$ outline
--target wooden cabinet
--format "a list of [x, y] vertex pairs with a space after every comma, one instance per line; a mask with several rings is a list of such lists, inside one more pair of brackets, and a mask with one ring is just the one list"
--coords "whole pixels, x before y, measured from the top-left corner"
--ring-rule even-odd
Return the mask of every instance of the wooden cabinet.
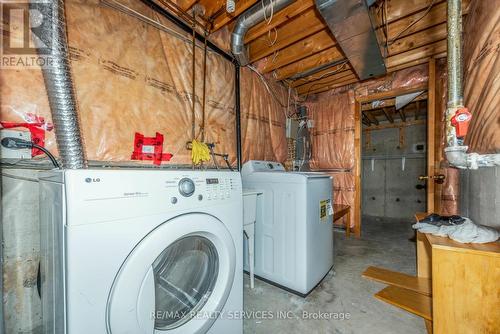
[[[456, 242], [450, 239], [417, 232], [417, 276], [406, 275], [380, 268], [370, 267], [363, 273], [363, 277], [388, 284], [386, 288], [376, 294], [375, 297], [407, 311], [421, 316], [426, 322], [426, 326], [429, 333], [442, 334], [465, 334], [488, 333], [495, 334], [500, 333], [500, 242], [484, 244], [464, 244]], [[417, 214], [417, 220], [423, 218], [427, 214]]]

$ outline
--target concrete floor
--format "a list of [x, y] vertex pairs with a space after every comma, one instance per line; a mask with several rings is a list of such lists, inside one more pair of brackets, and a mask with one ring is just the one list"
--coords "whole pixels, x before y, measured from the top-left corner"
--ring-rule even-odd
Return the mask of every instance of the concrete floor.
[[[244, 320], [244, 333], [324, 333], [369, 333], [373, 334], [402, 333], [408, 334], [417, 333], [425, 333], [424, 323], [422, 319], [378, 300], [372, 296], [385, 285], [361, 278], [361, 273], [370, 265], [379, 266], [415, 275], [415, 243], [408, 240], [413, 234], [410, 221], [404, 223], [400, 220], [363, 217], [362, 238], [346, 240], [343, 231], [334, 231], [335, 251], [334, 268], [317, 288], [305, 299], [299, 297], [256, 279], [255, 289], [250, 290], [248, 276], [245, 274], [244, 291], [244, 307], [246, 314], [255, 317]], [[303, 312], [317, 315], [321, 312], [335, 319], [331, 320], [312, 320], [303, 318]], [[345, 320], [338, 320], [342, 315]], [[255, 311], [267, 312], [260, 314]]]

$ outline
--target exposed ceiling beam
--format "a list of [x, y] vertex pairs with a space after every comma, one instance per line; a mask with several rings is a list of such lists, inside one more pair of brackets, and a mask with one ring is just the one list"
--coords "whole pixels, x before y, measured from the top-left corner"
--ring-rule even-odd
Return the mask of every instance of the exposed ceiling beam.
[[394, 123], [394, 120], [389, 110], [386, 109], [388, 108], [382, 108], [382, 110], [385, 116], [390, 123]]
[[[379, 104], [378, 106], [373, 107], [371, 102], [364, 103], [362, 106], [362, 111], [373, 110], [380, 109], [383, 107], [394, 107], [396, 99], [392, 97], [391, 98], [383, 99], [381, 99], [377, 100], [383, 102], [383, 104]], [[428, 97], [427, 92], [423, 92], [423, 93], [416, 97], [411, 103], [415, 102], [416, 101], [422, 101], [427, 100]]]
[[397, 55], [386, 58], [386, 63], [389, 68], [393, 67], [419, 59], [428, 57], [439, 54], [446, 51], [447, 47], [447, 42], [445, 38], [443, 40], [411, 50], [401, 53]]
[[304, 95], [308, 96], [312, 94], [317, 94], [326, 91], [345, 86], [358, 82], [360, 80], [354, 75], [353, 74], [353, 78], [349, 78], [343, 79], [337, 82], [324, 86], [320, 86], [317, 88], [312, 89], [311, 91]]
[[369, 102], [374, 100], [378, 100], [391, 98], [396, 96], [408, 94], [420, 91], [426, 91], [427, 89], [427, 83], [425, 83], [417, 86], [406, 88], [401, 88], [389, 91], [377, 93], [372, 94], [368, 96], [359, 97], [357, 100], [362, 103]]
[[416, 125], [422, 125], [426, 124], [427, 120], [416, 120], [418, 121], [413, 120], [409, 120], [405, 122], [400, 122], [381, 124], [377, 126], [371, 126], [367, 128], [364, 128], [363, 131], [371, 131], [384, 129], [391, 128], [399, 128]]
[[389, 45], [388, 52], [390, 56], [411, 50], [427, 45], [440, 40], [446, 39], [447, 33], [446, 22], [445, 22], [435, 26], [406, 37], [396, 40], [393, 44]]
[[[390, 1], [386, 1], [386, 3], [381, 2], [380, 7], [380, 16], [384, 5], [386, 5], [387, 22], [390, 23], [397, 20], [402, 17], [417, 13], [420, 14], [426, 10], [433, 1], [434, 0], [392, 0]], [[434, 6], [442, 2], [446, 3], [446, 0], [437, 0]]]
[[250, 61], [254, 62], [290, 45], [315, 33], [325, 28], [324, 23], [314, 9], [312, 9], [307, 11], [303, 14], [289, 21], [276, 30], [276, 39], [274, 42], [274, 34], [271, 34], [270, 38], [266, 35], [253, 41], [249, 46]]
[[363, 123], [364, 123], [368, 126], [372, 125], [371, 124], [371, 122], [368, 118], [363, 112], [362, 114], [362, 119]]
[[271, 36], [275, 35], [274, 34], [274, 29], [293, 18], [301, 14], [314, 6], [314, 0], [300, 0], [302, 1], [297, 1], [291, 4], [280, 11], [274, 14], [272, 19], [270, 22], [264, 21], [249, 30], [245, 36], [245, 44], [249, 43], [262, 36], [270, 31]]
[[324, 50], [313, 55], [296, 62], [283, 67], [275, 71], [277, 80], [282, 80], [288, 78], [297, 73], [300, 73], [319, 66], [325, 64], [337, 61], [341, 61], [344, 57], [340, 50], [336, 45], [332, 47]]
[[[421, 31], [441, 23], [446, 22], [447, 18], [447, 5], [445, 1], [434, 5], [426, 15], [422, 17], [425, 10], [409, 15], [403, 15], [402, 18], [396, 20], [388, 24], [387, 28], [388, 32], [388, 39], [392, 40], [398, 36], [400, 38], [410, 35], [416, 32]], [[382, 21], [380, 14], [375, 18], [376, 22], [376, 25], [382, 34], [382, 29], [385, 29], [385, 25]], [[464, 15], [467, 14], [470, 0], [462, 0], [462, 10]], [[415, 23], [411, 25], [414, 21]], [[410, 28], [406, 27], [410, 26]]]
[[185, 11], [188, 11], [192, 6], [198, 2], [198, 0], [180, 0], [176, 3]]
[[283, 49], [279, 50], [275, 56], [272, 55], [268, 57], [268, 61], [262, 70], [263, 73], [267, 73], [271, 71], [310, 56], [335, 45], [335, 41], [328, 30], [326, 29], [317, 33], [295, 43]]
[[225, 6], [226, 2], [225, 0], [199, 0], [198, 3], [199, 5], [203, 6], [205, 12], [204, 15], [205, 18], [210, 18], [216, 14], [222, 14], [222, 10], [226, 11], [225, 10]]
[[356, 77], [352, 71], [350, 70], [345, 70], [340, 72], [322, 79], [310, 82], [303, 85], [297, 87], [297, 93], [299, 94], [303, 94], [315, 88], [318, 88], [329, 84], [333, 84], [341, 80], [345, 80], [347, 78], [351, 79]]
[[308, 76], [298, 79], [294, 80], [290, 85], [292, 87], [297, 87], [301, 85], [305, 84], [322, 79], [341, 72], [347, 70], [351, 70], [349, 63], [341, 63], [324, 69]]
[[402, 109], [401, 107], [398, 111], [399, 114], [402, 121], [405, 122], [406, 122], [406, 116], [404, 108], [405, 110], [404, 106]]
[[377, 119], [371, 112], [367, 111], [368, 112], [363, 112], [364, 116], [365, 114], [366, 116], [370, 121], [371, 122], [375, 124], [375, 125], [379, 125], [379, 121]]
[[211, 32], [215, 32], [223, 27], [234, 19], [257, 2], [257, 0], [239, 0], [236, 4], [236, 8], [234, 13], [229, 13], [224, 10], [221, 15], [217, 16], [213, 23], [212, 27]]

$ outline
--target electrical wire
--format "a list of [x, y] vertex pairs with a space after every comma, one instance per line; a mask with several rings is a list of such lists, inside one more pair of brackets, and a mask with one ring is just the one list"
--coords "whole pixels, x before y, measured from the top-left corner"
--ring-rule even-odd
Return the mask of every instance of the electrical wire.
[[35, 148], [45, 153], [52, 163], [56, 168], [61, 169], [61, 168], [55, 157], [53, 156], [51, 152], [50, 152], [45, 148], [36, 144], [32, 143], [31, 143], [33, 148]]
[[[395, 36], [395, 37], [385, 43], [389, 46], [393, 44], [401, 35], [414, 25], [421, 20], [429, 13], [431, 9], [434, 5], [435, 4], [435, 0], [432, 0], [432, 1], [425, 11], [420, 17], [416, 19], [398, 33]], [[387, 17], [385, 21], [387, 22]]]
[[269, 2], [271, 11], [270, 17], [271, 18], [267, 19], [266, 12], [267, 9], [265, 5], [264, 4], [264, 0], [261, 0], [262, 9], [263, 9], [264, 18], [268, 26], [271, 22], [273, 17], [274, 11], [274, 3], [273, 5], [274, 0], [270, 0]]
[[[328, 75], [331, 75], [340, 72], [344, 69], [345, 69], [345, 65], [349, 62], [346, 60], [345, 62], [341, 63], [339, 68], [333, 71], [326, 73], [325, 73], [315, 80], [313, 81], [319, 80], [324, 77]], [[318, 83], [313, 83], [309, 88], [304, 99], [305, 100], [299, 101], [302, 103], [306, 102], [313, 88], [322, 83], [316, 82]]]
[[[271, 28], [273, 29], [268, 30], [268, 47], [272, 47], [277, 42], [278, 36], [278, 32], [276, 28]], [[273, 31], [274, 29], [275, 35], [274, 40], [271, 41], [271, 31]]]

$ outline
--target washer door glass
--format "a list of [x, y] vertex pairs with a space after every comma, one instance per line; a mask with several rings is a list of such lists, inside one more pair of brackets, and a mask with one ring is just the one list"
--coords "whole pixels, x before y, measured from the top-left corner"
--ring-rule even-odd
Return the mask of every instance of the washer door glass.
[[216, 248], [212, 242], [203, 236], [189, 236], [180, 239], [171, 244], [156, 258], [152, 265], [154, 273], [155, 293], [155, 306], [156, 314], [162, 315], [155, 318], [155, 330], [169, 330], [181, 326], [192, 318], [203, 307], [213, 291], [217, 279], [219, 268], [219, 261]]

